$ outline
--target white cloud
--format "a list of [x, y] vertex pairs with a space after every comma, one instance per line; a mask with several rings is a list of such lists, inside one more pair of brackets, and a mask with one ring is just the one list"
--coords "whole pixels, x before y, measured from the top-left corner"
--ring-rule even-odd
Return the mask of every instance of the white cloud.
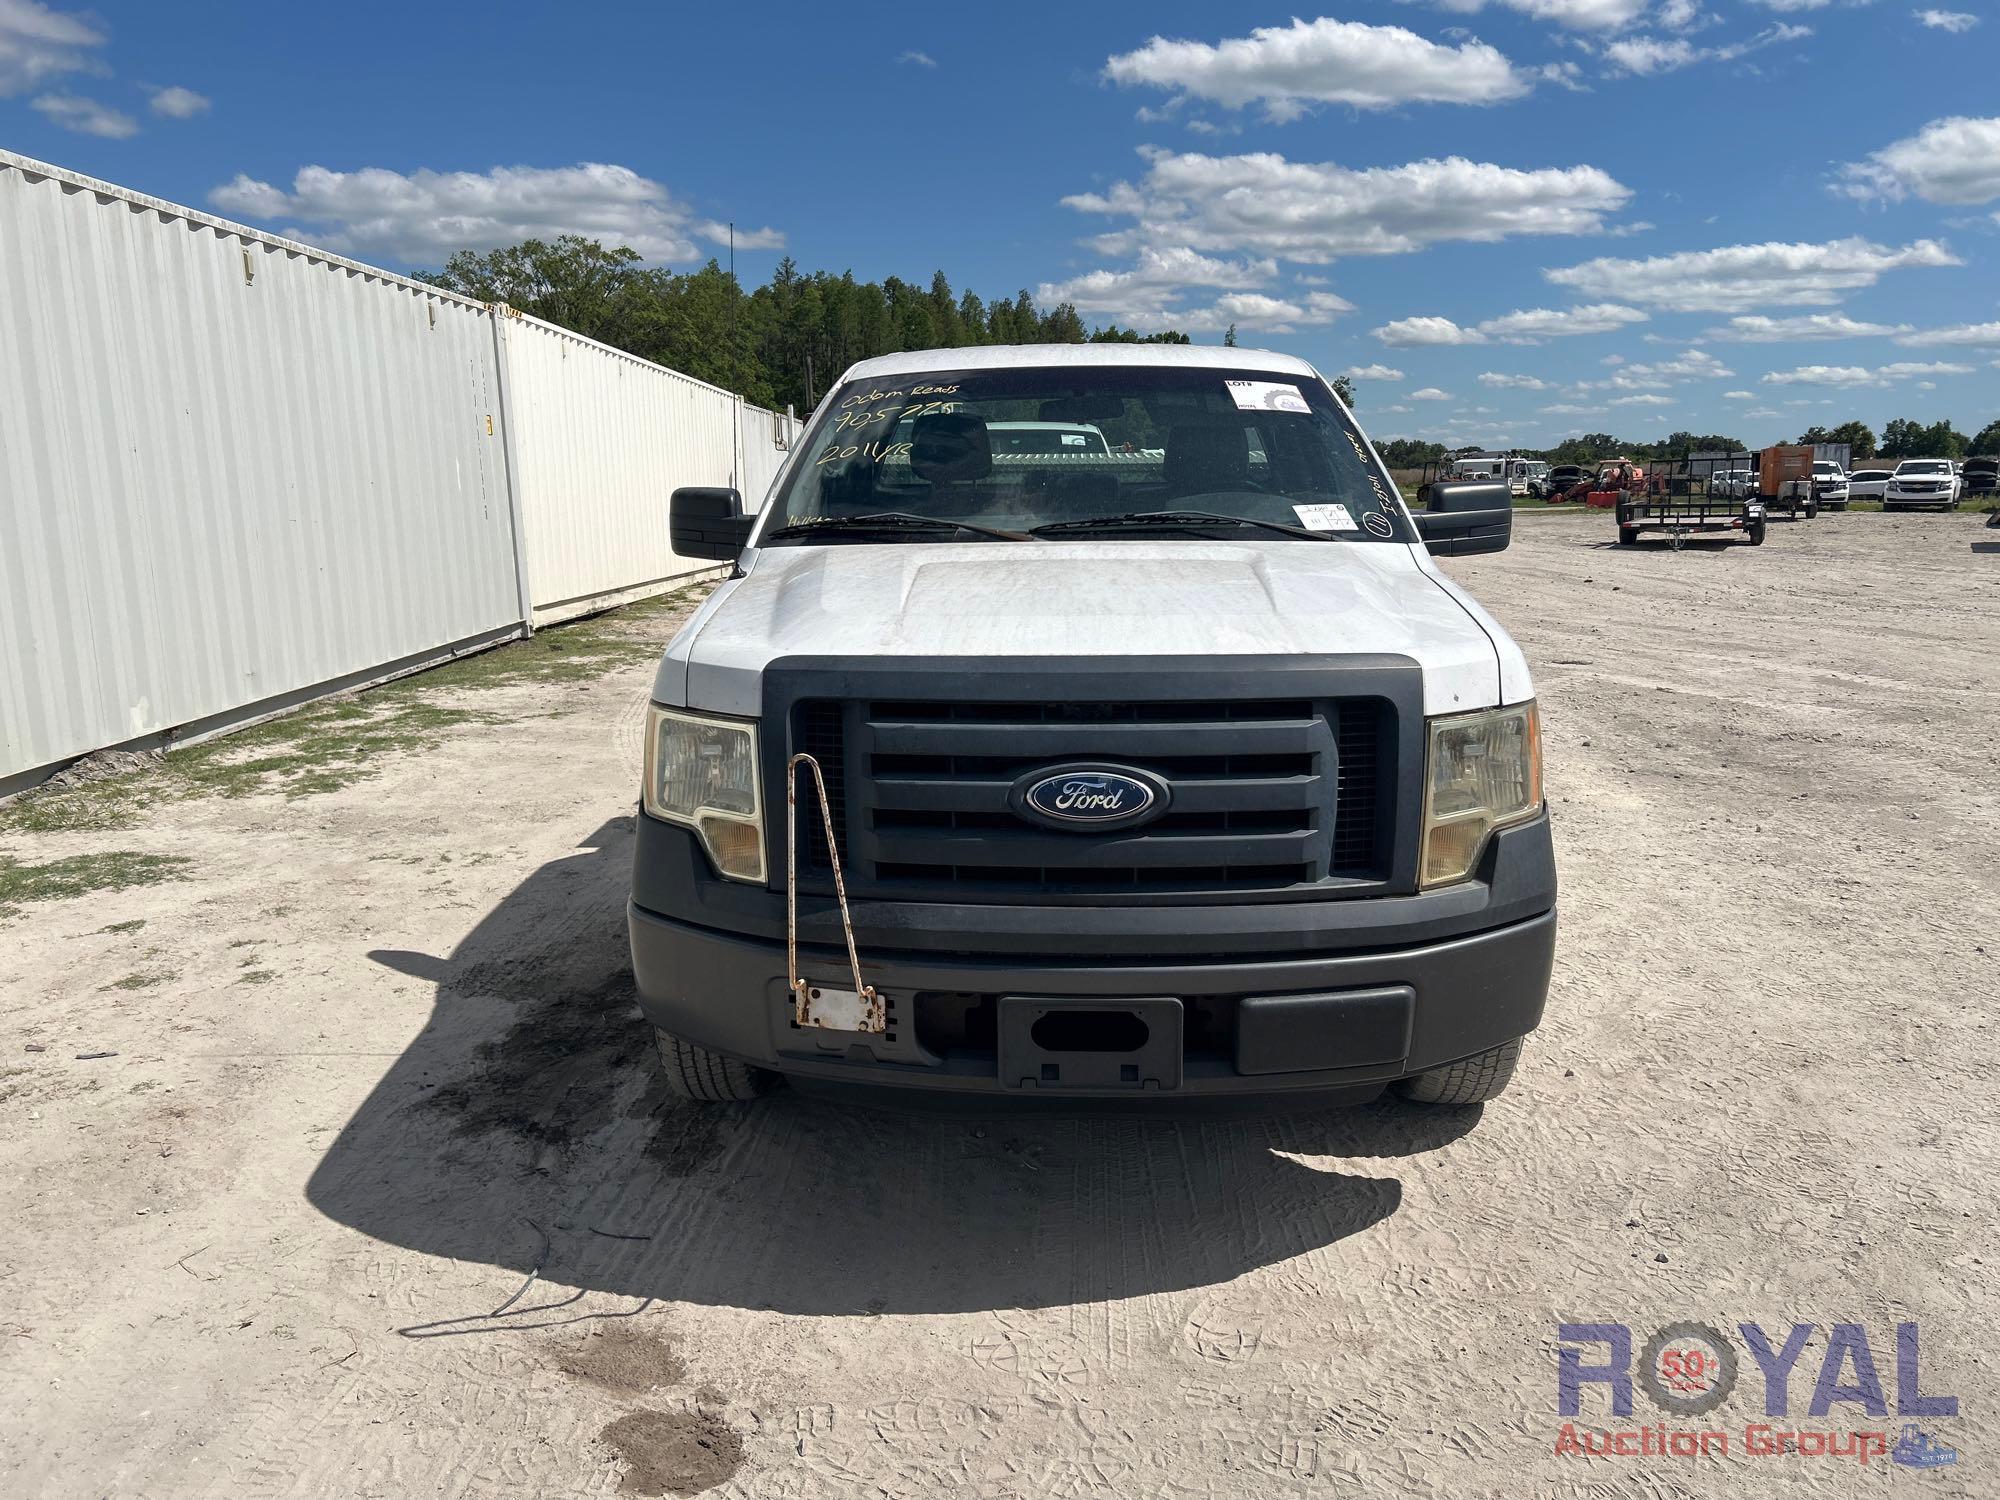
[[1322, 18], [1310, 22], [1294, 18], [1289, 27], [1259, 27], [1247, 36], [1214, 44], [1156, 36], [1135, 51], [1110, 57], [1103, 70], [1105, 78], [1122, 85], [1150, 85], [1209, 100], [1234, 110], [1259, 102], [1270, 120], [1295, 120], [1315, 104], [1342, 104], [1361, 109], [1382, 109], [1415, 102], [1487, 104], [1520, 97], [1532, 86], [1497, 49], [1472, 39], [1453, 47], [1437, 44], [1404, 28]]
[[1645, 11], [1648, 0], [1438, 0], [1445, 9], [1461, 13], [1478, 13], [1489, 3], [1538, 19], [1577, 29], [1598, 30], [1620, 29], [1630, 25]]
[[1616, 67], [1629, 74], [1648, 75], [1672, 71], [1698, 64], [1709, 65], [1730, 62], [1769, 46], [1801, 39], [1813, 35], [1810, 27], [1779, 22], [1740, 42], [1699, 47], [1684, 37], [1660, 38], [1642, 35], [1624, 36], [1604, 46], [1603, 56]]
[[1925, 27], [1958, 34], [1968, 31], [1978, 24], [1979, 17], [1969, 13], [1936, 9], [1919, 9], [1912, 12], [1915, 19]]
[[1409, 392], [1408, 399], [1415, 401], [1440, 401], [1453, 399], [1449, 393], [1437, 387], [1426, 387]]
[[1405, 378], [1403, 371], [1378, 363], [1374, 363], [1363, 366], [1352, 366], [1340, 373], [1353, 380], [1366, 380], [1399, 381]]
[[1479, 383], [1490, 388], [1503, 389], [1519, 389], [1533, 391], [1542, 391], [1550, 388], [1549, 383], [1533, 376], [1487, 371], [1479, 374], [1477, 378]]
[[897, 59], [898, 63], [915, 65], [926, 68], [936, 68], [938, 65], [935, 59], [925, 52], [913, 49], [902, 52]]
[[1476, 329], [1461, 327], [1451, 320], [1440, 316], [1417, 316], [1393, 321], [1372, 330], [1373, 336], [1392, 347], [1414, 347], [1484, 343], [1485, 339]]
[[1676, 404], [1673, 398], [1652, 394], [1637, 394], [1615, 398], [1609, 401], [1609, 406], [1647, 406], [1656, 407]]
[[1096, 237], [1094, 245], [1106, 254], [1131, 254], [1148, 245], [1179, 244], [1201, 251], [1249, 253], [1318, 264], [1346, 255], [1406, 253], [1443, 241], [1491, 242], [1519, 234], [1595, 234], [1630, 197], [1630, 191], [1596, 166], [1524, 170], [1454, 158], [1356, 170], [1333, 163], [1296, 163], [1274, 153], [1216, 156], [1143, 147], [1148, 170], [1138, 184], [1120, 181], [1105, 192], [1071, 195], [1062, 202], [1080, 212], [1133, 219], [1132, 226]]
[[1771, 243], [1682, 252], [1645, 259], [1599, 258], [1569, 267], [1544, 270], [1546, 279], [1588, 295], [1610, 296], [1676, 311], [1740, 312], [1763, 305], [1792, 306], [1837, 303], [1846, 292], [1872, 286], [1886, 271], [1915, 267], [1955, 266], [1963, 263], [1941, 242], [1923, 239], [1895, 249], [1854, 237], [1825, 243]]
[[1677, 356], [1662, 361], [1622, 364], [1607, 381], [1598, 383], [1602, 388], [1626, 390], [1662, 389], [1672, 384], [1694, 380], [1730, 378], [1736, 373], [1702, 348], [1690, 347]]
[[1846, 387], [1868, 385], [1885, 385], [1921, 376], [1940, 375], [1960, 375], [1973, 373], [1973, 366], [1951, 363], [1897, 362], [1874, 369], [1857, 366], [1836, 366], [1814, 365], [1767, 373], [1761, 377], [1763, 383], [1778, 385], [1804, 385]]
[[1140, 326], [1159, 327], [1186, 321], [1189, 311], [1176, 305], [1188, 289], [1197, 288], [1242, 292], [1264, 285], [1275, 277], [1277, 268], [1274, 260], [1232, 261], [1205, 256], [1182, 246], [1163, 250], [1142, 247], [1134, 266], [1124, 270], [1098, 269], [1062, 282], [1040, 284], [1035, 298], [1043, 307], [1069, 302], [1080, 311]]
[[1656, 23], [1671, 30], [1685, 30], [1694, 29], [1711, 19], [1701, 11], [1698, 0], [1664, 0], [1655, 15]]
[[1857, 320], [1842, 314], [1821, 314], [1774, 317], [1764, 315], [1740, 315], [1729, 320], [1728, 324], [1706, 330], [1705, 337], [1723, 341], [1756, 343], [1793, 342], [1883, 336], [1908, 332], [1910, 325], [1888, 325]]
[[1616, 303], [1598, 303], [1567, 309], [1534, 309], [1515, 311], [1480, 323], [1477, 330], [1487, 337], [1510, 343], [1533, 343], [1550, 337], [1573, 336], [1610, 332], [1627, 325], [1647, 321], [1647, 315], [1639, 310]]
[[0, 99], [27, 92], [47, 80], [68, 72], [104, 72], [95, 52], [108, 40], [103, 30], [85, 15], [55, 10], [37, 0], [0, 0]]
[[1723, 393], [1725, 399], [1750, 400], [1758, 399], [1753, 392], [1745, 390], [1731, 390]]
[[62, 94], [44, 94], [34, 98], [29, 106], [60, 127], [80, 133], [111, 139], [126, 139], [138, 134], [139, 126], [130, 116], [87, 97]]
[[1647, 318], [1643, 312], [1614, 303], [1588, 305], [1566, 310], [1532, 309], [1515, 311], [1466, 327], [1440, 316], [1418, 316], [1397, 320], [1371, 331], [1384, 344], [1399, 347], [1496, 343], [1533, 344], [1552, 337], [1605, 333]]
[[1540, 409], [1546, 414], [1563, 415], [1589, 415], [1603, 412], [1605, 408], [1600, 405], [1584, 405], [1564, 403], [1546, 405]]
[[[622, 166], [587, 162], [567, 168], [497, 167], [485, 173], [420, 170], [408, 175], [379, 167], [339, 173], [316, 165], [300, 169], [289, 191], [242, 175], [209, 193], [209, 202], [224, 211], [259, 220], [288, 220], [310, 225], [313, 239], [335, 251], [411, 264], [438, 264], [460, 249], [487, 250], [533, 237], [546, 239], [570, 232], [633, 248], [649, 261], [691, 260], [699, 254], [690, 236], [717, 242], [727, 235], [727, 227], [712, 220], [694, 220], [663, 186]], [[738, 227], [738, 248], [777, 248], [783, 241], [776, 230]]]
[[1900, 336], [1896, 340], [1899, 344], [1919, 346], [1940, 345], [1977, 347], [2000, 346], [2000, 322], [1990, 322], [1982, 324], [1966, 324], [1926, 330], [1916, 330]]
[[1949, 117], [1931, 122], [1921, 130], [1841, 169], [1838, 190], [1858, 199], [1900, 200], [1910, 195], [1932, 203], [1965, 205], [1985, 203], [2000, 197], [2000, 118]]
[[170, 86], [149, 89], [149, 102], [152, 112], [166, 118], [182, 120], [191, 118], [210, 109], [212, 102], [208, 97], [182, 86]]

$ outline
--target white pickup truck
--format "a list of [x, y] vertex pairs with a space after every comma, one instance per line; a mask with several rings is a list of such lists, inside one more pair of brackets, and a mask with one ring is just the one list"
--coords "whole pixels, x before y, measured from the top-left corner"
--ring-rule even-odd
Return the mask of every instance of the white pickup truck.
[[[1504, 481], [1436, 484], [1414, 514], [1329, 384], [1299, 359], [1235, 348], [1092, 345], [958, 349], [875, 358], [845, 373], [754, 515], [733, 490], [679, 489], [671, 507], [676, 550], [735, 566], [666, 649], [653, 690], [628, 921], [637, 989], [673, 1090], [699, 1100], [747, 1099], [782, 1074], [797, 1080], [1043, 1098], [1164, 1094], [1369, 1097], [1392, 1085], [1421, 1102], [1469, 1103], [1499, 1094], [1543, 1011], [1556, 934], [1556, 885], [1533, 687], [1520, 649], [1430, 555], [1505, 547], [1513, 517]], [[1015, 443], [1021, 427], [1102, 433], [1103, 444]]]

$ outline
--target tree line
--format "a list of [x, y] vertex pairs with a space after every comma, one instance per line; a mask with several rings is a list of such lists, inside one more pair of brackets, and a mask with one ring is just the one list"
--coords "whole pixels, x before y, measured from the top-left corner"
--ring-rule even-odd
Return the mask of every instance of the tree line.
[[[1929, 424], [1910, 419], [1895, 419], [1886, 424], [1880, 439], [1864, 422], [1852, 421], [1832, 427], [1812, 425], [1795, 440], [1800, 444], [1849, 444], [1853, 461], [1934, 457], [1947, 458], [2000, 454], [2000, 418], [1969, 438], [1945, 419]], [[1606, 433], [1581, 434], [1546, 450], [1513, 449], [1518, 456], [1543, 459], [1554, 464], [1592, 465], [1617, 456], [1642, 461], [1668, 461], [1693, 453], [1750, 451], [1742, 441], [1734, 436], [1677, 431], [1655, 442], [1629, 440]], [[1381, 445], [1381, 455], [1390, 468], [1413, 468], [1483, 451], [1477, 447], [1449, 448], [1444, 444], [1413, 439], [1401, 439]]]
[[1854, 459], [1955, 458], [2000, 454], [2000, 418], [1990, 422], [1970, 439], [1947, 420], [1927, 424], [1911, 419], [1894, 419], [1885, 424], [1879, 443], [1874, 432], [1862, 422], [1852, 421], [1831, 429], [1818, 426], [1811, 427], [1797, 439], [1801, 443], [1849, 443]]
[[753, 404], [809, 411], [844, 369], [858, 360], [915, 349], [1009, 344], [1106, 342], [1188, 344], [1189, 336], [1172, 330], [1143, 335], [1115, 324], [1088, 329], [1071, 303], [1040, 310], [1028, 290], [988, 302], [970, 290], [956, 294], [941, 269], [926, 287], [891, 276], [863, 283], [848, 273], [801, 273], [790, 256], [781, 261], [769, 281], [746, 293], [735, 276], [712, 259], [697, 271], [678, 273], [644, 264], [637, 251], [567, 234], [551, 241], [533, 240], [483, 253], [461, 251], [424, 281], [482, 301], [503, 301], [523, 312], [745, 396]]

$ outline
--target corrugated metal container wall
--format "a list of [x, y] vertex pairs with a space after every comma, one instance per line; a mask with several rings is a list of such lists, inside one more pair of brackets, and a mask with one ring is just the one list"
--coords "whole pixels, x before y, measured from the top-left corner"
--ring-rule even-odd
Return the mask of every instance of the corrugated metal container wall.
[[740, 489], [746, 508], [754, 511], [761, 508], [799, 433], [800, 424], [786, 413], [773, 412], [745, 404], [739, 410]]
[[482, 306], [164, 203], [0, 153], [0, 642], [0, 776], [305, 693], [509, 631], [523, 615], [502, 442], [493, 323]]
[[[510, 309], [498, 313], [514, 461], [536, 624], [549, 623], [662, 589], [668, 581], [713, 569], [713, 561], [681, 557], [669, 545], [670, 492], [684, 485], [738, 486], [750, 506], [758, 504], [783, 453], [773, 445], [781, 415], [746, 406], [727, 391]], [[736, 442], [740, 412], [746, 441]]]
[[504, 309], [496, 322], [504, 353], [513, 452], [536, 623], [547, 623], [658, 589], [667, 580], [712, 568], [715, 564], [674, 554], [669, 539], [669, 496], [675, 486], [730, 484], [734, 398], [703, 383], [528, 316]]

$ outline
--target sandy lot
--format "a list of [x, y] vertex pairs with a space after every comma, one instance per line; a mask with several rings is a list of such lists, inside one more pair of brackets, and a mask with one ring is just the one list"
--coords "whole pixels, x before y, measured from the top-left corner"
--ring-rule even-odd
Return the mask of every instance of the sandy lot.
[[[1995, 997], [2000, 994], [2000, 557], [1971, 554], [1978, 518], [1856, 515], [1776, 528], [1765, 548], [1616, 549], [1605, 518], [1525, 518], [1514, 551], [1456, 566], [1521, 641], [1538, 673], [1565, 891], [1551, 1012], [1509, 1094], [1482, 1110], [1381, 1105], [1271, 1119], [1011, 1118], [884, 1114], [790, 1096], [724, 1113], [675, 1106], [654, 1083], [626, 969], [621, 915], [649, 651], [680, 611], [653, 610], [518, 648], [508, 662], [329, 709], [308, 725], [0, 817], [0, 868], [26, 896], [0, 917], [0, 1193], [0, 1469], [12, 1494], [78, 1496], [710, 1493], [737, 1497], [1426, 1495], [1995, 1493]], [[1920, 1323], [1923, 1391], [1958, 1395], [1959, 1415], [1923, 1423], [1962, 1457], [1930, 1474], [1821, 1456], [1575, 1457], [1556, 1453], [1558, 1321], [1623, 1321], [1636, 1334], [1681, 1320], [1815, 1326], [1791, 1383], [1791, 1427], [1896, 1430], [1895, 1323]], [[1833, 1323], [1862, 1325], [1893, 1410], [1806, 1412]], [[1746, 1356], [1738, 1390], [1703, 1426], [1763, 1421], [1762, 1382]], [[1585, 1425], [1631, 1429], [1658, 1411], [1614, 1421], [1593, 1392]]]

